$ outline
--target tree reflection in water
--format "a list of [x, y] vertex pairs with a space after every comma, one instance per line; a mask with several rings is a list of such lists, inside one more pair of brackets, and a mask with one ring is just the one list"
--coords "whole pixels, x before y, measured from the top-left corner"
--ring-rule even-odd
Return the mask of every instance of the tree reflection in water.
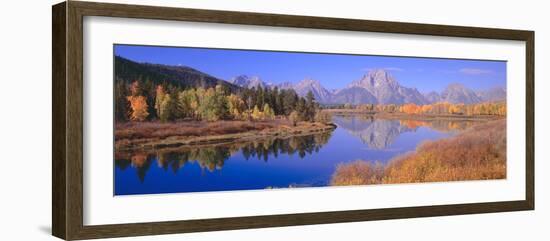
[[[144, 151], [119, 152], [115, 153], [115, 166], [124, 171], [129, 166], [136, 168], [139, 180], [143, 182], [146, 174], [153, 162], [165, 170], [171, 170], [175, 173], [189, 163], [196, 163], [204, 171], [214, 172], [216, 170], [221, 170], [227, 160], [235, 154], [241, 153], [245, 160], [255, 159], [266, 162], [281, 155], [297, 155], [302, 159], [311, 154], [320, 150], [331, 138], [333, 132], [327, 132], [312, 135], [298, 136], [283, 139], [279, 138], [269, 138], [246, 142], [200, 146], [184, 146], [176, 148], [166, 148]], [[342, 129], [359, 139], [370, 148], [376, 150], [382, 150], [392, 145], [401, 134], [408, 132], [416, 132], [418, 128], [425, 127], [443, 132], [456, 132], [464, 130], [478, 123], [478, 121], [450, 120], [411, 120], [377, 119], [367, 116], [334, 116], [333, 121]]]
[[124, 171], [129, 166], [136, 168], [139, 179], [143, 182], [146, 174], [152, 163], [156, 161], [157, 165], [165, 170], [171, 169], [175, 173], [182, 168], [188, 163], [197, 163], [202, 170], [207, 170], [211, 172], [222, 169], [224, 162], [234, 154], [241, 152], [246, 160], [253, 158], [267, 162], [272, 157], [277, 158], [279, 154], [284, 154], [293, 155], [297, 153], [300, 158], [304, 158], [307, 155], [319, 151], [331, 138], [332, 132], [327, 132], [318, 134], [303, 136], [296, 136], [284, 139], [276, 138], [271, 138], [241, 143], [222, 144], [217, 145], [170, 148], [166, 148], [147, 151], [119, 152], [115, 153], [115, 166]]

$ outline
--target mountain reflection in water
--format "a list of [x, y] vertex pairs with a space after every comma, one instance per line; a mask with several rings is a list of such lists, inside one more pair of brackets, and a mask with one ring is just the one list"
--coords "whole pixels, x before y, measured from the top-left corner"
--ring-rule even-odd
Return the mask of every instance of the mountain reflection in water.
[[338, 163], [356, 160], [376, 160], [384, 162], [396, 156], [413, 150], [423, 141], [441, 139], [473, 125], [473, 121], [450, 121], [442, 120], [432, 121], [376, 119], [366, 116], [334, 116], [333, 121], [338, 127], [332, 132], [303, 136], [298, 136], [285, 139], [269, 138], [259, 141], [243, 142], [217, 145], [169, 148], [165, 148], [147, 151], [140, 151], [115, 152], [115, 176], [114, 195], [165, 193], [260, 189], [275, 187], [327, 186]]
[[417, 120], [403, 120], [381, 119], [376, 119], [371, 116], [337, 116], [333, 117], [333, 121], [337, 124], [339, 128], [343, 128], [353, 135], [361, 139], [363, 143], [374, 149], [382, 149], [386, 148], [395, 142], [396, 138], [402, 134], [408, 132], [415, 132], [420, 126], [428, 127], [445, 132], [463, 130], [471, 126], [476, 122], [472, 121], [464, 121], [436, 120], [425, 121]]

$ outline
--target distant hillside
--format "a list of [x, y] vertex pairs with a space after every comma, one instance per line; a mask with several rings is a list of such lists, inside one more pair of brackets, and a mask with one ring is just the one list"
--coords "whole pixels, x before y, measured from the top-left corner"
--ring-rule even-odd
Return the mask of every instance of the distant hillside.
[[166, 83], [183, 88], [196, 87], [202, 87], [206, 88], [210, 87], [214, 87], [219, 84], [227, 87], [230, 91], [234, 92], [239, 90], [242, 88], [235, 85], [202, 72], [192, 68], [183, 66], [173, 66], [157, 64], [143, 63], [139, 63], [116, 55], [115, 60], [115, 79], [118, 81], [122, 80], [130, 82], [131, 81], [140, 79], [144, 81], [149, 80], [156, 84]]

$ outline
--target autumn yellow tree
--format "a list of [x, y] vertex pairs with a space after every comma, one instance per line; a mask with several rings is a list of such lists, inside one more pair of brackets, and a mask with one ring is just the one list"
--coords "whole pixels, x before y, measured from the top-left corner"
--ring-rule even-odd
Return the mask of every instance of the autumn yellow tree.
[[461, 114], [463, 113], [461, 109], [461, 106], [460, 106], [456, 104], [452, 105], [450, 105], [449, 108], [449, 113], [452, 114]]
[[416, 104], [412, 103], [409, 103], [402, 106], [402, 112], [406, 113], [407, 114], [417, 114], [419, 112], [419, 108]]
[[264, 104], [263, 113], [263, 119], [265, 119], [270, 120], [274, 118], [274, 112], [272, 108], [266, 103]]
[[191, 117], [189, 118], [197, 119], [199, 115], [198, 109], [199, 105], [199, 100], [197, 92], [198, 92], [197, 89], [189, 89], [179, 93], [177, 98], [178, 106], [182, 113], [182, 117]]
[[130, 114], [130, 119], [133, 121], [143, 121], [147, 118], [149, 114], [147, 110], [148, 108], [147, 101], [146, 103], [146, 98], [143, 96], [128, 96], [127, 98], [130, 104], [130, 109], [131, 107]]
[[171, 116], [169, 116], [173, 113], [170, 113], [171, 109], [170, 110], [172, 99], [169, 94], [166, 94], [161, 100], [159, 107], [159, 116], [161, 120], [161, 121], [165, 122], [169, 120]]
[[167, 95], [162, 85], [158, 85], [156, 89], [155, 107], [157, 115], [158, 116], [160, 117], [162, 115], [161, 112], [161, 106], [164, 100]]
[[244, 101], [238, 96], [234, 94], [230, 94], [232, 95], [227, 96], [227, 100], [229, 115], [234, 119], [244, 119], [245, 115], [245, 111], [246, 107]]
[[449, 113], [448, 109], [449, 110], [450, 103], [446, 102], [440, 102], [438, 103], [432, 104], [432, 110], [434, 114], [447, 114]]
[[506, 106], [505, 104], [501, 104], [499, 108], [498, 113], [500, 115], [505, 116], [507, 112]]
[[431, 105], [424, 105], [421, 107], [421, 111], [424, 115], [425, 114], [431, 113], [433, 108], [432, 107]]
[[255, 105], [252, 114], [252, 119], [254, 120], [258, 120], [262, 119], [263, 115], [263, 114], [259, 109], [257, 105]]
[[199, 99], [199, 103], [198, 110], [200, 114], [200, 119], [208, 121], [217, 121], [226, 118], [228, 114], [227, 101], [224, 95], [225, 92], [219, 84], [216, 88], [209, 88], [204, 91], [204, 94], [197, 94]]

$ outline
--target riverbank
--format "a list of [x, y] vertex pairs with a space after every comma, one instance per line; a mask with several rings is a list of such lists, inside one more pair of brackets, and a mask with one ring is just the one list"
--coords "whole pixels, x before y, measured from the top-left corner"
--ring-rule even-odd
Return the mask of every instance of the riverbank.
[[338, 115], [342, 116], [351, 115], [362, 115], [374, 118], [385, 119], [413, 120], [473, 120], [484, 120], [482, 121], [503, 119], [507, 116], [487, 115], [472, 115], [450, 114], [415, 114], [397, 113], [379, 112], [367, 111], [355, 109], [325, 109], [325, 111], [333, 115]]
[[506, 119], [501, 119], [476, 125], [453, 137], [434, 141], [428, 141], [418, 146], [415, 152], [410, 153], [395, 157], [386, 164], [373, 161], [360, 160], [352, 162], [339, 164], [332, 177], [331, 185], [356, 185], [432, 182], [501, 179], [506, 178]]
[[183, 146], [193, 146], [198, 147], [208, 145], [212, 145], [236, 142], [243, 142], [272, 137], [282, 138], [286, 138], [294, 136], [300, 136], [326, 132], [334, 130], [337, 126], [333, 124], [326, 124], [315, 122], [300, 122], [294, 127], [290, 121], [284, 120], [271, 120], [267, 121], [222, 121], [212, 122], [186, 121], [169, 123], [153, 122], [132, 122], [115, 125], [115, 147], [117, 151], [125, 150], [148, 149]]

